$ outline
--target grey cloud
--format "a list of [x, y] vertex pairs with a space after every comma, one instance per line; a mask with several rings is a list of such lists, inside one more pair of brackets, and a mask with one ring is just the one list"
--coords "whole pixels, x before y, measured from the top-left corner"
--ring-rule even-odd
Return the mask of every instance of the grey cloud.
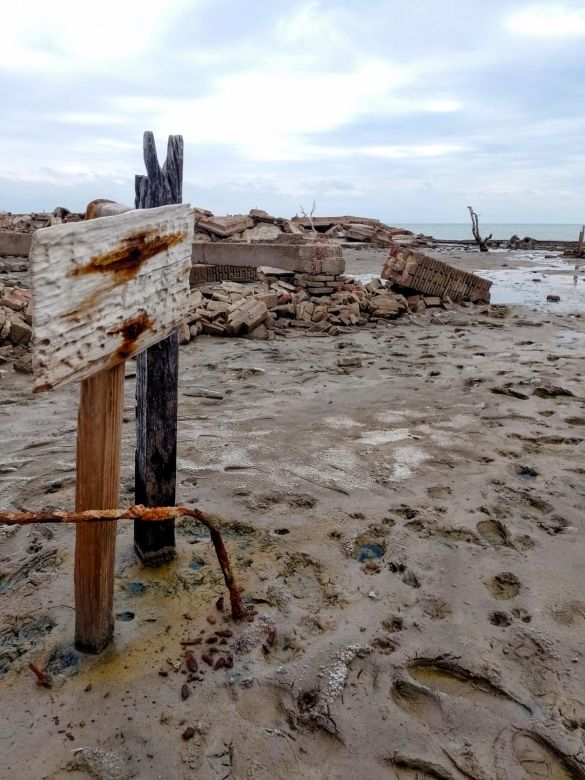
[[[581, 192], [583, 175], [582, 43], [528, 40], [505, 31], [502, 19], [528, 2], [501, 0], [402, 3], [373, 0], [366, 7], [357, 0], [313, 2], [313, 13], [333, 22], [335, 34], [283, 40], [281, 26], [310, 4], [301, 2], [243, 4], [224, 0], [184, 11], [170, 28], [162, 30], [154, 50], [133, 59], [125, 69], [101, 67], [92, 73], [0, 73], [3, 105], [0, 133], [0, 210], [52, 209], [57, 203], [80, 209], [93, 197], [106, 196], [128, 202], [132, 198], [133, 175], [142, 170], [141, 134], [157, 116], [162, 99], [195, 99], [216, 94], [218, 79], [255, 70], [261, 72], [352, 73], [358, 63], [373, 59], [414, 69], [415, 79], [391, 92], [393, 102], [374, 97], [353, 116], [320, 133], [299, 133], [290, 144], [332, 151], [318, 159], [260, 160], [238, 144], [238, 116], [232, 118], [234, 143], [192, 144], [190, 126], [168, 128], [186, 135], [185, 198], [220, 213], [242, 211], [254, 206], [289, 215], [316, 199], [320, 210], [359, 211], [393, 221], [463, 220], [466, 201], [473, 198], [489, 220], [575, 221], [582, 218]], [[457, 145], [459, 153], [401, 159], [370, 158], [362, 151], [369, 146]], [[460, 110], [436, 113], [412, 109], [435, 97], [460, 102]], [[301, 114], [306, 110], [306, 94], [286, 95]], [[146, 101], [141, 111], [131, 108], [134, 97]], [[73, 122], [70, 115], [87, 115], [87, 122]], [[158, 138], [161, 154], [167, 139]], [[271, 94], [261, 97], [270, 108]], [[327, 106], [328, 94], [318, 96]]]

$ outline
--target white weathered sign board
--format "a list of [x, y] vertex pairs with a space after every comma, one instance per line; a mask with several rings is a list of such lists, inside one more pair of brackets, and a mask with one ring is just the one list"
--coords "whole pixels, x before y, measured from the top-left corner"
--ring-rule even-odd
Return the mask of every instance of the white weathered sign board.
[[33, 348], [34, 392], [47, 390], [73, 380], [81, 380], [131, 357], [168, 335], [189, 313], [189, 279], [194, 222], [192, 208], [188, 204], [130, 211], [120, 215], [61, 225], [38, 230], [34, 235], [30, 256], [33, 303]]

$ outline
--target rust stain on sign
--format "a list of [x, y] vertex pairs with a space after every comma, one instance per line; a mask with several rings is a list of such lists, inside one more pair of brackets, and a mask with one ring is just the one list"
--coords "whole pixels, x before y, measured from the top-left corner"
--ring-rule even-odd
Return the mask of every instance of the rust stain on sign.
[[[191, 207], [186, 204], [129, 211], [86, 221], [58, 225], [35, 232], [30, 259], [34, 311], [33, 362], [36, 389], [49, 389], [75, 379], [80, 380], [119, 363], [164, 338], [188, 316], [190, 310], [189, 277], [194, 220]], [[114, 208], [118, 204], [101, 203], [103, 207]]]
[[132, 233], [123, 239], [120, 245], [107, 253], [95, 256], [87, 264], [74, 269], [69, 272], [68, 276], [74, 277], [92, 274], [111, 273], [114, 278], [114, 284], [121, 284], [136, 276], [140, 268], [145, 262], [159, 254], [181, 243], [186, 237], [187, 233], [183, 232], [160, 235], [157, 229], [144, 229]]
[[135, 277], [143, 264], [157, 255], [166, 251], [184, 241], [187, 235], [184, 231], [161, 235], [157, 228], [134, 231], [124, 238], [116, 248], [106, 253], [92, 257], [87, 264], [75, 268], [68, 272], [68, 277], [76, 277], [94, 274], [110, 274], [109, 283], [91, 293], [75, 307], [63, 313], [62, 317], [66, 319], [75, 318], [86, 313], [106, 297], [116, 286], [124, 284]]
[[122, 360], [133, 354], [136, 343], [140, 336], [146, 331], [152, 328], [155, 324], [153, 319], [148, 316], [144, 311], [137, 316], [126, 320], [117, 328], [108, 331], [108, 335], [120, 335], [122, 338], [122, 343], [118, 348], [114, 356], [115, 363], [122, 359]]

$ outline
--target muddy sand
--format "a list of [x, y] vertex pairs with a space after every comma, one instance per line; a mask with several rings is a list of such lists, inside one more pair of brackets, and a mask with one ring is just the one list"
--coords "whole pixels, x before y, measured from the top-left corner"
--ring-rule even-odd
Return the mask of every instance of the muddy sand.
[[[252, 621], [237, 625], [216, 604], [224, 589], [208, 536], [191, 522], [177, 524], [178, 559], [160, 570], [144, 569], [133, 555], [131, 524], [119, 524], [115, 594], [115, 643], [100, 657], [80, 656], [73, 648], [73, 528], [56, 526], [0, 527], [0, 778], [62, 780], [140, 778], [255, 779], [322, 778], [492, 780], [585, 778], [585, 599], [583, 350], [585, 325], [578, 278], [574, 300], [546, 303], [546, 285], [571, 289], [571, 266], [557, 257], [463, 253], [454, 261], [462, 267], [526, 274], [524, 304], [509, 309], [473, 309], [407, 318], [330, 337], [293, 337], [267, 342], [201, 337], [182, 349], [177, 500], [219, 514], [247, 604], [257, 612]], [[71, 509], [74, 498], [76, 386], [32, 398], [30, 377], [7, 371], [1, 378], [0, 508], [5, 509]], [[133, 499], [134, 379], [128, 365], [121, 505]], [[348, 252], [348, 271], [365, 274], [380, 268], [376, 252]], [[53, 688], [37, 687], [29, 662], [51, 672]], [[234, 660], [232, 668], [212, 669], [201, 654]], [[504, 299], [514, 285], [504, 274], [493, 291]], [[199, 672], [187, 674], [185, 648], [193, 650]], [[360, 357], [362, 366], [338, 369], [339, 357]], [[547, 262], [540, 285], [529, 280]]]

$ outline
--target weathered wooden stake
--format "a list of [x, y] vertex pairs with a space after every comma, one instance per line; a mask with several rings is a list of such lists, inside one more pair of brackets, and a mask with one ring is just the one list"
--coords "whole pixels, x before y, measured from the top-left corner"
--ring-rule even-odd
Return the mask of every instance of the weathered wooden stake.
[[[30, 255], [33, 311], [33, 364], [35, 392], [48, 391], [69, 381], [82, 381], [78, 420], [76, 510], [116, 509], [118, 499], [125, 361], [172, 333], [188, 314], [193, 216], [190, 206], [168, 205], [161, 208], [124, 213], [125, 207], [118, 208], [116, 215], [45, 228], [34, 233]], [[107, 645], [113, 635], [113, 596], [116, 523], [82, 522], [78, 525], [75, 556], [76, 645], [81, 651], [98, 653]]]
[[[84, 380], [81, 382], [77, 443], [76, 510], [99, 509], [112, 509], [118, 505], [120, 458], [124, 388], [124, 362]], [[83, 652], [98, 653], [110, 642], [113, 634], [113, 594], [115, 555], [116, 522], [81, 523], [76, 530], [75, 565], [75, 598], [76, 608], [75, 631], [75, 646]]]
[[[136, 426], [135, 503], [147, 506], [167, 506], [175, 504], [178, 383], [178, 332], [174, 331], [170, 336], [154, 345], [138, 356], [136, 372]], [[169, 136], [166, 161], [161, 169], [158, 162], [153, 132], [146, 131], [143, 142], [146, 176], [137, 175], [135, 179], [135, 208], [140, 209], [182, 203], [183, 136]], [[134, 524], [134, 544], [136, 553], [146, 565], [159, 566], [175, 557], [175, 520], [169, 520], [153, 523], [136, 520]]]

